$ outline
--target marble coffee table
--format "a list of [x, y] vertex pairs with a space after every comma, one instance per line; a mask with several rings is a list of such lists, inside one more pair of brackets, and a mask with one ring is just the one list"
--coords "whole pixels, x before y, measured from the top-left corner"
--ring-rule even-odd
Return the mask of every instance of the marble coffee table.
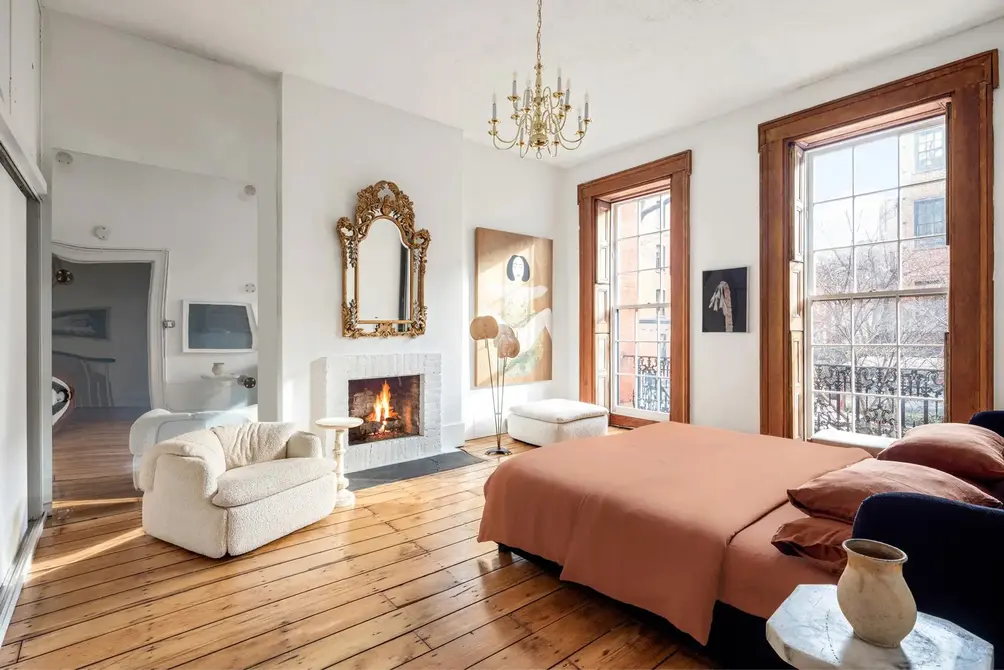
[[880, 648], [855, 637], [851, 627], [839, 609], [835, 585], [799, 585], [767, 622], [767, 638], [771, 646], [783, 660], [800, 670], [840, 668], [866, 668], [870, 670], [919, 669], [974, 670], [993, 669], [993, 646], [953, 623], [919, 612], [916, 627], [897, 648]]

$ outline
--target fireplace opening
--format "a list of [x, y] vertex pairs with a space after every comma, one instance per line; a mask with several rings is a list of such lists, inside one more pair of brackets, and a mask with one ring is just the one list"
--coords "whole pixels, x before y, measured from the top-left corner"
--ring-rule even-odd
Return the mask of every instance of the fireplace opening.
[[350, 415], [364, 420], [361, 426], [349, 430], [349, 445], [422, 435], [420, 422], [421, 384], [421, 374], [380, 378], [352, 380], [348, 382]]

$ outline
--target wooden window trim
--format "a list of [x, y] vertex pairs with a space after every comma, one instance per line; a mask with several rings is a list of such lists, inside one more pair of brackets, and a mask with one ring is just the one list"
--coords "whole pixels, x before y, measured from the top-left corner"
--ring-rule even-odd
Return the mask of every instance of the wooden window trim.
[[791, 313], [789, 262], [793, 259], [791, 162], [792, 146], [851, 125], [858, 134], [887, 125], [891, 115], [934, 103], [948, 102], [948, 218], [950, 245], [949, 345], [946, 352], [946, 420], [965, 423], [974, 412], [993, 407], [993, 163], [992, 104], [993, 90], [999, 86], [998, 53], [992, 50], [762, 124], [759, 128], [761, 244], [760, 252], [761, 370], [761, 433], [789, 437], [793, 435], [792, 368], [790, 351]]
[[[586, 402], [595, 402], [594, 284], [596, 268], [596, 231], [595, 220], [598, 201], [612, 202], [664, 190], [668, 182], [671, 193], [670, 266], [670, 314], [671, 324], [670, 347], [670, 421], [689, 422], [690, 416], [689, 380], [690, 338], [689, 277], [690, 273], [689, 230], [691, 150], [667, 157], [578, 185], [579, 220], [579, 398]], [[645, 421], [631, 418], [631, 424]]]

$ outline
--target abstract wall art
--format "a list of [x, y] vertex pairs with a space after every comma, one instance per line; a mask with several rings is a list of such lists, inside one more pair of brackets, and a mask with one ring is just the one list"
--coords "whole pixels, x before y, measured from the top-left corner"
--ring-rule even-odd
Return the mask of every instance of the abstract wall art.
[[[489, 315], [512, 328], [520, 344], [519, 355], [506, 361], [506, 385], [552, 380], [552, 240], [485, 228], [477, 228], [475, 232], [475, 297], [474, 314], [480, 316]], [[491, 343], [487, 352], [483, 347], [477, 348], [474, 369], [474, 387], [490, 387], [489, 365], [495, 366], [496, 356]]]

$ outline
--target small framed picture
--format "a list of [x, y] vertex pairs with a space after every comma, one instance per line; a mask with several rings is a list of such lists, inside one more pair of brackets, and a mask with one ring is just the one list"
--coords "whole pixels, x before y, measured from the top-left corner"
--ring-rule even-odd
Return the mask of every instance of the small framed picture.
[[249, 353], [256, 350], [257, 327], [253, 305], [245, 302], [219, 302], [183, 301], [183, 353]]
[[702, 332], [748, 332], [748, 267], [707, 271], [703, 271], [702, 306]]

